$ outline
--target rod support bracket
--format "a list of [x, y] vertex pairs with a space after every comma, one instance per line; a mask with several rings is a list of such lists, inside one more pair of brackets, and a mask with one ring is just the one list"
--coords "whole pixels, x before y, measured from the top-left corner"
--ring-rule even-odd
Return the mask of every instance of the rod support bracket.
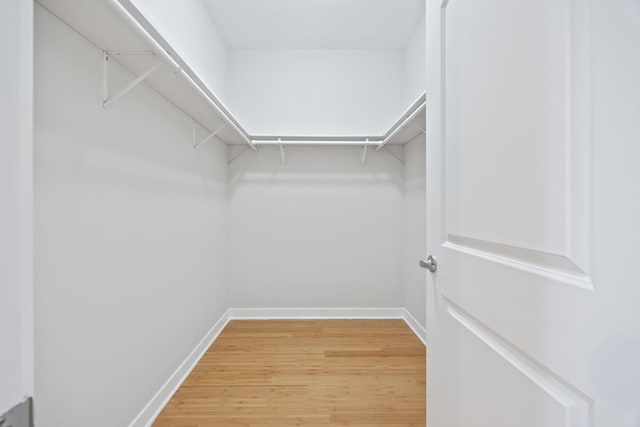
[[390, 150], [388, 147], [385, 146], [381, 148], [394, 158], [400, 163], [404, 166], [405, 165], [405, 161]]
[[426, 130], [421, 126], [416, 123], [414, 118], [413, 122], [412, 120], [411, 123], [411, 124], [418, 129], [421, 133], [426, 134]]
[[213, 138], [228, 125], [224, 123], [214, 131], [212, 132], [205, 138], [199, 142], [197, 142], [197, 125], [200, 124], [197, 119], [193, 119], [192, 123], [193, 129], [193, 149], [196, 150], [202, 145], [209, 141]]
[[361, 167], [364, 167], [365, 165], [368, 147], [369, 143], [369, 139], [367, 138], [365, 141], [365, 143], [362, 148], [361, 153], [361, 157], [360, 161]]
[[[237, 154], [233, 155], [232, 156], [230, 152], [229, 154], [229, 158], [227, 164], [227, 165], [231, 165], [235, 160], [250, 149], [250, 147], [249, 145], [245, 145], [242, 150], [240, 150]], [[231, 146], [230, 145], [229, 150], [231, 150]]]
[[123, 88], [116, 94], [111, 97], [109, 95], [109, 63], [112, 55], [122, 55], [155, 56], [153, 53], [145, 52], [127, 52], [107, 51], [103, 51], [103, 100], [102, 105], [105, 110], [107, 108], [129, 92], [156, 71], [164, 64], [161, 60], [157, 62]]
[[282, 139], [278, 137], [278, 141], [280, 150], [281, 162], [284, 167], [286, 164], [286, 155], [284, 146], [282, 143]]

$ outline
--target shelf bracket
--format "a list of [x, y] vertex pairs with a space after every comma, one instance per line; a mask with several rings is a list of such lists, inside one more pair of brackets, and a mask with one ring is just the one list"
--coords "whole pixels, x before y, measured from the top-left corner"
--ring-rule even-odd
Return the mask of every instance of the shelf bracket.
[[426, 134], [426, 130], [424, 129], [414, 121], [412, 121], [411, 124], [419, 130], [422, 132], [420, 133]]
[[286, 155], [284, 146], [282, 143], [282, 141], [280, 137], [278, 140], [280, 150], [281, 162], [283, 166], [286, 165]]
[[383, 146], [382, 149], [388, 153], [393, 157], [399, 162], [403, 165], [405, 165], [405, 161], [395, 154], [385, 146]]
[[241, 151], [234, 155], [230, 157], [227, 163], [227, 165], [231, 165], [234, 161], [247, 151], [249, 150], [250, 146], [248, 145], [241, 150]]
[[193, 149], [195, 150], [205, 143], [212, 139], [214, 137], [227, 126], [226, 123], [221, 125], [220, 127], [210, 134], [200, 142], [196, 142], [197, 134], [196, 136], [197, 126], [199, 123], [195, 118], [193, 121]]
[[[109, 98], [109, 81], [108, 77], [109, 75], [108, 71], [109, 67], [110, 55], [108, 51], [104, 51], [103, 66], [103, 108], [107, 108], [134, 88], [162, 66], [164, 62], [158, 61], [158, 62], [132, 81], [119, 92], [113, 96]], [[148, 56], [148, 53], [144, 52], [139, 54]]]
[[367, 138], [364, 145], [363, 146], [361, 152], [361, 167], [364, 167], [366, 160], [367, 153], [368, 147], [369, 139]]

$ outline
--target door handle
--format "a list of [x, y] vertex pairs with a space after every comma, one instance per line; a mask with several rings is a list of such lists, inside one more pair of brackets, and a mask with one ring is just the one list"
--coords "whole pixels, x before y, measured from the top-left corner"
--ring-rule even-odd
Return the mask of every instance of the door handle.
[[420, 260], [419, 263], [420, 267], [424, 268], [428, 270], [433, 273], [437, 271], [437, 262], [436, 258], [431, 255], [429, 255], [426, 260]]

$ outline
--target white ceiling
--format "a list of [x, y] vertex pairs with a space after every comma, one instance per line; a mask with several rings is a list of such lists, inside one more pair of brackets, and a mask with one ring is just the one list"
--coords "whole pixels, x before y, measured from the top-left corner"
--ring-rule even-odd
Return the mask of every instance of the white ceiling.
[[414, 29], [424, 14], [425, 0], [204, 0], [212, 14], [215, 23], [230, 48], [239, 49], [395, 49], [404, 47]]

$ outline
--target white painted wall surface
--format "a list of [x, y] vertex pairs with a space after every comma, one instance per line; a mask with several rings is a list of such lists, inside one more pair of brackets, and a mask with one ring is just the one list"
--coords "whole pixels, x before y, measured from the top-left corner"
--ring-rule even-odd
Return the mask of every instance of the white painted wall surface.
[[258, 153], [246, 152], [231, 165], [229, 171], [229, 278], [231, 307], [248, 308], [401, 307], [403, 302], [401, 258], [402, 202], [402, 165], [386, 152], [370, 153], [364, 168], [360, 168], [360, 150], [356, 147], [290, 147], [286, 148], [287, 164], [282, 167], [278, 147], [263, 147]]
[[212, 18], [208, 8], [202, 0], [175, 1], [171, 0], [132, 0], [132, 2], [161, 35], [183, 59], [196, 74], [222, 102], [227, 102], [227, 85], [228, 49]]
[[[39, 6], [36, 10], [35, 124], [36, 256], [35, 262], [36, 360], [36, 421], [38, 426], [107, 427], [128, 425], [226, 310], [226, 146], [210, 143], [193, 152], [191, 145], [191, 120], [143, 84], [105, 111], [101, 107], [102, 53]], [[111, 75], [117, 85], [133, 78], [113, 63]]]
[[408, 106], [403, 102], [404, 82], [404, 59], [402, 50], [232, 50], [229, 57], [228, 84], [228, 106], [250, 134], [267, 135], [380, 135], [387, 131], [397, 117]]
[[426, 142], [424, 133], [404, 146], [404, 157], [405, 161], [404, 178], [403, 217], [402, 221], [403, 231], [403, 254], [402, 258], [404, 293], [404, 306], [421, 325], [426, 328], [426, 270], [419, 267], [418, 261], [426, 257]]
[[425, 91], [426, 85], [426, 60], [425, 56], [426, 42], [426, 18], [423, 17], [414, 30], [404, 49], [404, 84], [403, 91], [404, 101], [408, 106], [417, 99]]
[[229, 47], [235, 49], [401, 49], [425, 11], [425, 0], [304, 0], [243, 0], [239, 1], [221, 0], [204, 0], [211, 11], [215, 22], [223, 34]]
[[3, 59], [0, 65], [0, 303], [0, 415], [21, 402], [24, 397], [33, 394], [33, 374], [32, 267], [32, 213], [32, 116], [33, 20], [33, 2], [18, 0], [0, 0], [0, 49], [3, 53]]

